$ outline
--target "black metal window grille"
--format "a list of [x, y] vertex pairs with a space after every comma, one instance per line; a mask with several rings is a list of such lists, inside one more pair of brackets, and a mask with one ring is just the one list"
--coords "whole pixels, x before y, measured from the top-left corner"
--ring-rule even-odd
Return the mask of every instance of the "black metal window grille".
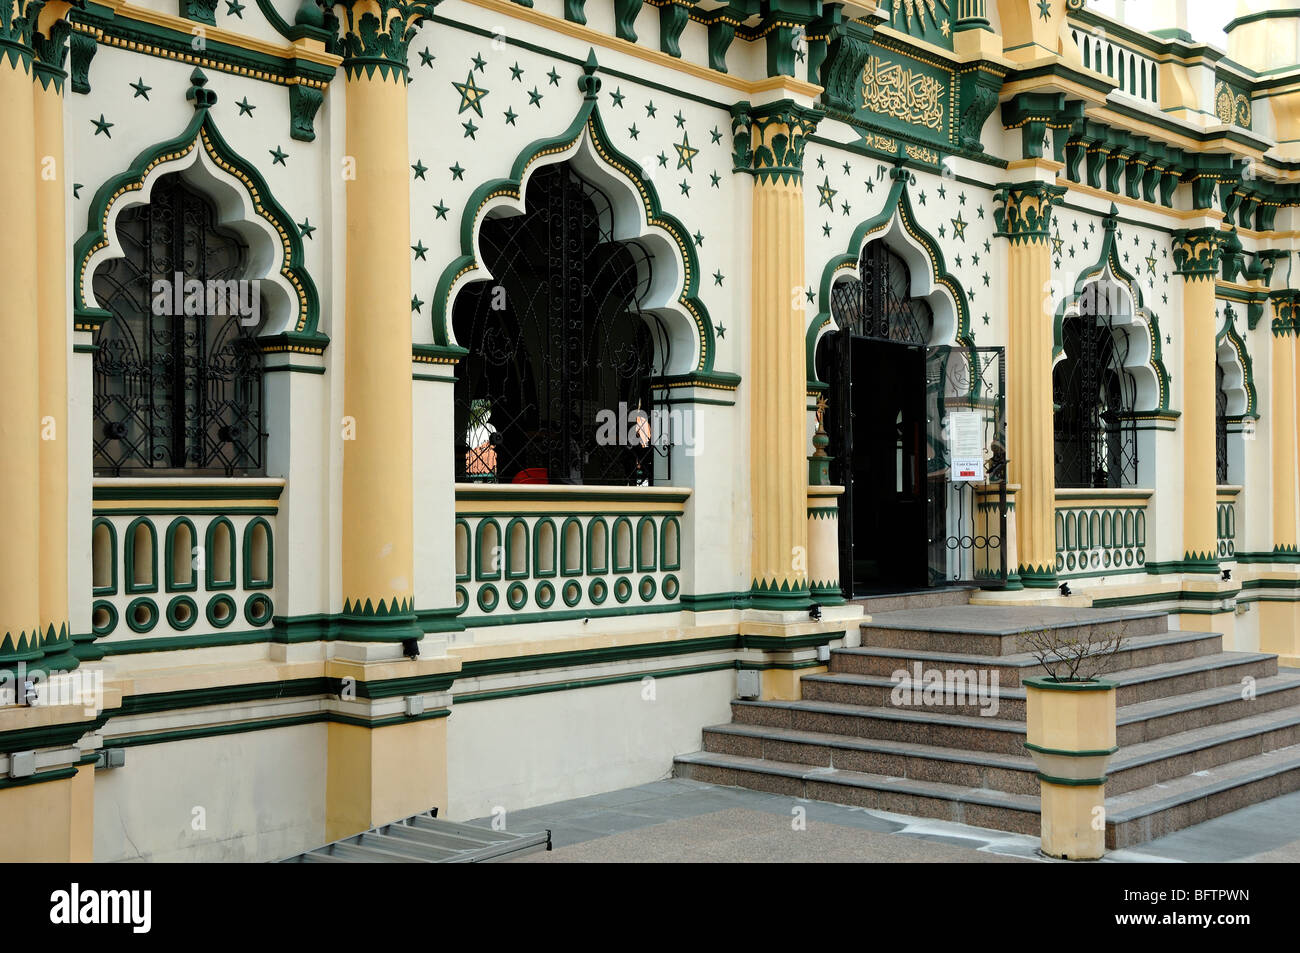
[[454, 435], [457, 479], [464, 481], [639, 485], [654, 482], [657, 457], [661, 479], [667, 475], [666, 429], [657, 421], [652, 380], [668, 364], [668, 334], [657, 316], [639, 307], [651, 285], [651, 258], [637, 242], [613, 239], [612, 207], [605, 195], [578, 177], [566, 163], [538, 170], [528, 183], [524, 215], [488, 219], [479, 233], [483, 262], [494, 278], [468, 286], [458, 295], [452, 315], [456, 338], [470, 353], [461, 361], [456, 389]]
[[1134, 411], [1136, 383], [1124, 366], [1130, 347], [1128, 330], [1114, 326], [1109, 316], [1067, 316], [1062, 327], [1064, 358], [1054, 367], [1053, 378], [1056, 483], [1058, 487], [1101, 488], [1135, 485], [1137, 476], [1137, 444]]
[[933, 325], [933, 312], [926, 301], [910, 297], [911, 282], [910, 271], [902, 258], [893, 252], [882, 241], [873, 241], [865, 247], [859, 263], [859, 278], [838, 282], [832, 287], [832, 313], [839, 328], [861, 337], [920, 346], [929, 345]]
[[1228, 423], [1228, 397], [1225, 387], [1225, 373], [1222, 365], [1216, 363], [1216, 480], [1219, 485], [1229, 484]]
[[[248, 279], [248, 245], [232, 230], [218, 225], [214, 208], [206, 198], [173, 173], [158, 179], [148, 204], [127, 209], [118, 218], [117, 235], [125, 253], [97, 270], [93, 284], [96, 300], [113, 315], [100, 328], [94, 360], [93, 433], [94, 468], [97, 475], [260, 475], [264, 473], [262, 357], [255, 337], [260, 327], [248, 324], [222, 285], [220, 306], [211, 313], [184, 313], [185, 284], [196, 279], [204, 288], [202, 312], [218, 301], [207, 296], [208, 283]], [[177, 310], [173, 287], [181, 274], [182, 307]]]

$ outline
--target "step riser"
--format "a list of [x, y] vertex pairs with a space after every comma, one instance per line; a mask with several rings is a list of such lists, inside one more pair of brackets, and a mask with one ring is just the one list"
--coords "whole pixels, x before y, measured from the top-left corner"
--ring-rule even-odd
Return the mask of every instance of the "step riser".
[[1172, 696], [1241, 683], [1248, 676], [1257, 680], [1277, 675], [1277, 663], [1275, 659], [1249, 661], [1241, 664], [1173, 675], [1136, 684], [1118, 686], [1116, 694], [1116, 704], [1120, 707]]
[[[923, 690], [916, 690], [911, 704], [895, 705], [892, 687], [829, 682], [806, 679], [801, 682], [803, 699], [818, 700], [872, 707], [887, 707], [902, 710], [920, 710], [940, 713], [979, 716], [983, 713], [984, 706], [977, 701], [959, 704], [933, 704], [922, 702]], [[1006, 720], [1025, 721], [1025, 700], [1021, 698], [994, 698], [989, 701], [997, 706], [985, 717], [994, 717]], [[978, 687], [973, 681], [966, 698], [979, 697], [974, 693]], [[992, 683], [986, 682], [986, 690]]]
[[[1013, 654], [1027, 650], [1020, 633], [1003, 635], [889, 628], [865, 622], [861, 628], [863, 645], [875, 648], [904, 649], [938, 652], [948, 652], [995, 657]], [[1064, 627], [1056, 631], [1063, 636], [1085, 639], [1090, 637], [1101, 639], [1118, 634], [1124, 637], [1160, 634], [1168, 631], [1168, 616], [1160, 615], [1148, 617]]]
[[862, 605], [867, 615], [879, 614], [885, 612], [968, 605], [972, 594], [971, 590], [898, 596], [889, 596], [857, 599], [853, 600], [854, 604]]
[[[837, 674], [856, 674], [889, 677], [899, 669], [910, 671], [918, 660], [923, 667], [966, 668], [955, 663], [947, 664], [913, 656], [904, 651], [896, 655], [872, 656], [832, 649], [830, 671]], [[1117, 670], [1137, 668], [1217, 654], [1222, 651], [1222, 640], [1219, 635], [1201, 640], [1175, 643], [1170, 645], [1146, 647], [1118, 653], [1112, 666]], [[1000, 685], [1018, 688], [1022, 675], [1031, 676], [1042, 673], [1037, 665], [1027, 667], [991, 664], [974, 667], [999, 673]]]
[[1186, 731], [1262, 714], [1300, 704], [1300, 687], [1282, 689], [1260, 695], [1252, 700], [1238, 699], [1116, 726], [1119, 746], [1133, 745]]
[[1265, 800], [1300, 790], [1300, 767], [1214, 794], [1124, 823], [1107, 823], [1106, 840], [1108, 850], [1135, 846]]
[[1022, 755], [1025, 735], [1021, 733], [968, 726], [941, 725], [897, 720], [869, 715], [856, 715], [756, 706], [733, 705], [733, 719], [736, 723], [763, 725], [812, 732], [839, 734], [854, 737], [918, 743], [981, 752]]
[[1042, 821], [1037, 813], [962, 802], [943, 798], [888, 791], [782, 776], [775, 776], [728, 767], [679, 763], [675, 769], [676, 776], [708, 783], [747, 788], [790, 797], [816, 800], [913, 816], [947, 820], [983, 828], [1010, 831], [1038, 836]]
[[1174, 780], [1196, 772], [1208, 770], [1274, 750], [1300, 744], [1300, 725], [1294, 725], [1216, 744], [1212, 746], [1181, 754], [1174, 754], [1149, 763], [1108, 773], [1107, 794], [1119, 795], [1155, 784]]
[[1034, 796], [1039, 795], [1039, 783], [1034, 772], [932, 758], [927, 756], [856, 750], [815, 743], [736, 735], [731, 733], [705, 730], [704, 735], [704, 750], [711, 753], [729, 754], [792, 763], [923, 781], [955, 784]]

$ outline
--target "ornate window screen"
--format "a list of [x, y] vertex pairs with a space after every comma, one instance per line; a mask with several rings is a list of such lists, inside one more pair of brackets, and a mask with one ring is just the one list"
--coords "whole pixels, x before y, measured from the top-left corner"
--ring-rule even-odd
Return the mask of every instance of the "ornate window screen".
[[1053, 370], [1056, 482], [1058, 487], [1104, 488], [1137, 484], [1137, 451], [1136, 428], [1132, 414], [1136, 395], [1136, 383], [1125, 367], [1130, 345], [1129, 330], [1113, 325], [1109, 316], [1074, 316], [1067, 317], [1062, 325], [1063, 358]]

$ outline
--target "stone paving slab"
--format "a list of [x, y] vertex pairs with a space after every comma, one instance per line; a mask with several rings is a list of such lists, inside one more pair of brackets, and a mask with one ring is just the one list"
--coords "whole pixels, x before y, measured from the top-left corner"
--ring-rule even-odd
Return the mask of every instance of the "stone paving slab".
[[869, 622], [862, 623], [864, 628], [899, 629], [942, 632], [977, 633], [992, 635], [1013, 635], [1029, 630], [1087, 624], [1131, 622], [1135, 620], [1166, 616], [1168, 612], [1076, 607], [961, 605], [892, 611], [874, 614]]

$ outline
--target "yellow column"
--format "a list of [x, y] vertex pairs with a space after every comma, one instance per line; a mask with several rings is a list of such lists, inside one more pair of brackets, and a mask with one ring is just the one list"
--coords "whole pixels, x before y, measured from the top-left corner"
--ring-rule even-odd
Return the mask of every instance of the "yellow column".
[[4, 410], [0, 415], [0, 667], [37, 662], [43, 654], [40, 644], [39, 506], [40, 429], [38, 366], [36, 211], [36, 163], [31, 32], [18, 21], [36, 8], [33, 0], [20, 0], [0, 24], [0, 190], [0, 260], [4, 263], [5, 287], [0, 297], [0, 388]]
[[[1297, 552], [1297, 386], [1297, 333], [1300, 292], [1279, 292], [1273, 299], [1274, 315], [1272, 323], [1270, 387], [1270, 421], [1273, 555], [1280, 560], [1295, 560]], [[1281, 664], [1300, 665], [1300, 602], [1263, 601], [1259, 603], [1260, 651], [1278, 653]]]
[[787, 100], [750, 108], [747, 103], [733, 108], [733, 124], [742, 142], [748, 136], [748, 153], [743, 157], [754, 177], [752, 239], [751, 360], [749, 371], [751, 410], [751, 499], [753, 510], [751, 605], [761, 609], [805, 610], [808, 604], [806, 375], [804, 356], [805, 313], [802, 306], [805, 277], [802, 165], [805, 137], [814, 130], [820, 113]]
[[36, 53], [34, 86], [35, 152], [37, 165], [36, 200], [37, 301], [40, 436], [39, 455], [39, 521], [40, 559], [39, 617], [45, 644], [44, 666], [61, 671], [76, 667], [68, 621], [68, 326], [65, 215], [66, 180], [63, 129], [63, 87], [68, 23], [64, 18], [72, 4], [58, 0], [42, 7], [34, 40]]
[[[1009, 481], [1020, 486], [1016, 496], [1016, 547], [1019, 565], [1010, 567], [1025, 587], [1051, 588], [1055, 586], [1055, 470], [1052, 375], [1052, 312], [1044, 305], [1052, 279], [1049, 238], [1051, 210], [1065, 192], [1064, 188], [1039, 179], [1000, 186], [994, 213], [998, 236], [1009, 239], [1008, 267], [1007, 426]], [[1053, 177], [1052, 163], [1044, 162], [1033, 170]]]
[[[345, 59], [347, 179], [346, 345], [343, 435], [342, 530], [342, 568], [344, 637], [351, 641], [397, 641], [419, 637], [413, 607], [413, 538], [409, 191], [406, 44], [397, 37], [411, 34], [429, 5], [357, 0], [346, 5], [347, 36], [356, 57]], [[370, 34], [360, 23], [367, 13], [378, 19], [386, 33]]]
[[1184, 484], [1183, 488], [1184, 570], [1190, 572], [1217, 573], [1216, 492], [1216, 422], [1215, 369], [1216, 363], [1215, 284], [1223, 238], [1216, 225], [1174, 232], [1174, 268], [1183, 278], [1183, 364], [1182, 373], [1183, 407], [1181, 421], [1183, 436]]

